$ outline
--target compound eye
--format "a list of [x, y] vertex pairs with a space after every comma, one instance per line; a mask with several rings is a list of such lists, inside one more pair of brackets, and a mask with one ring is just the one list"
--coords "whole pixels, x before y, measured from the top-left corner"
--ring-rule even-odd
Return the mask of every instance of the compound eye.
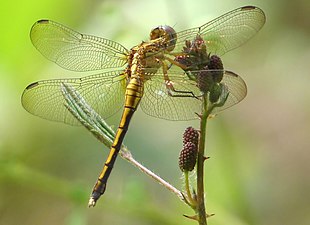
[[154, 40], [158, 38], [160, 38], [160, 34], [161, 30], [160, 32], [160, 27], [155, 27], [157, 28], [152, 29], [150, 35], [150, 40]]
[[172, 51], [174, 48], [177, 40], [177, 36], [175, 31], [172, 27], [168, 26], [158, 26], [151, 31], [150, 35], [150, 39], [153, 40], [157, 39], [158, 38], [163, 38], [164, 40], [162, 44], [163, 44], [167, 51]]

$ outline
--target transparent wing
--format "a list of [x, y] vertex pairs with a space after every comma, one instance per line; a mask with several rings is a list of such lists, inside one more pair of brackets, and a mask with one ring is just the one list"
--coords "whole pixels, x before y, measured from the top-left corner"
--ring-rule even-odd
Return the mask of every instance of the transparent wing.
[[[174, 97], [170, 95], [163, 78], [164, 75], [159, 72], [146, 81], [144, 87], [144, 95], [141, 101], [141, 107], [144, 112], [149, 115], [155, 117], [170, 120], [190, 120], [198, 118], [197, 113], [200, 114], [202, 109], [201, 92], [197, 87], [197, 83], [194, 81], [189, 79], [185, 73], [172, 71], [169, 70], [169, 77], [176, 91], [184, 91], [181, 93], [173, 92]], [[221, 82], [227, 86], [229, 93], [227, 100], [223, 106], [214, 109], [213, 114], [215, 114], [236, 104], [246, 97], [247, 90], [246, 85], [242, 78], [233, 72], [227, 71], [223, 71], [224, 74]], [[199, 97], [197, 98], [193, 97], [193, 95]]]
[[107, 68], [114, 68], [123, 66], [127, 61], [128, 50], [118, 43], [110, 40], [94, 36], [81, 34], [58, 23], [48, 20], [40, 20], [35, 23], [32, 28], [30, 33], [30, 37], [33, 44], [45, 57], [66, 69], [76, 71], [86, 71], [97, 70]]
[[[178, 91], [187, 91], [187, 94], [183, 94], [176, 92], [172, 92], [173, 96], [169, 95], [166, 85], [163, 79], [163, 74], [160, 79], [160, 75], [158, 72], [158, 76], [154, 76], [149, 80], [145, 82], [144, 87], [144, 95], [142, 99], [140, 104], [143, 111], [147, 114], [151, 116], [163, 119], [170, 120], [190, 120], [198, 118], [196, 113], [201, 113], [201, 100], [195, 97], [189, 92], [192, 92], [195, 96], [200, 94], [199, 90], [196, 86], [195, 82], [191, 81], [183, 75], [179, 74], [174, 74], [170, 73], [169, 76], [173, 84], [173, 87]], [[181, 94], [184, 97], [176, 97]]]
[[238, 8], [223, 15], [199, 27], [186, 30], [177, 33], [177, 39], [176, 43], [175, 52], [181, 52], [186, 40], [193, 41], [197, 35], [200, 35], [204, 40], [207, 46], [208, 53], [215, 54], [220, 56], [231, 50], [240, 46], [251, 38], [261, 29], [264, 24], [266, 19], [264, 12], [260, 8], [252, 6], [247, 6]]
[[247, 87], [245, 81], [238, 75], [233, 72], [229, 71], [224, 71], [224, 75], [222, 80], [221, 83], [222, 83], [228, 88], [229, 94], [227, 99], [225, 103], [222, 107], [216, 107], [212, 112], [212, 114], [215, 114], [228, 108], [238, 103], [244, 99], [246, 97], [247, 93]]
[[65, 100], [61, 88], [62, 84], [67, 84], [75, 89], [86, 101], [92, 108], [104, 118], [111, 116], [119, 110], [123, 104], [125, 95], [126, 83], [126, 78], [122, 71], [113, 71], [85, 77], [81, 78], [44, 80], [30, 84], [24, 91], [22, 97], [22, 104], [25, 109], [32, 114], [49, 120], [62, 122], [73, 125], [81, 125], [70, 113], [65, 106]]

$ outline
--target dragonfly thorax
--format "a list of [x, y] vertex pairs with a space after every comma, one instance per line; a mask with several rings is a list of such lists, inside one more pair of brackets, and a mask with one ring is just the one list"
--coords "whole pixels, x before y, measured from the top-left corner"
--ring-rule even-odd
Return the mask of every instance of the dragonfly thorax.
[[139, 76], [139, 79], [148, 79], [151, 75], [155, 74], [162, 65], [161, 63], [160, 63], [163, 58], [163, 52], [159, 50], [163, 49], [158, 45], [159, 40], [157, 43], [151, 42], [143, 42], [140, 44], [134, 47], [130, 50], [130, 53], [128, 59], [128, 65], [127, 69], [128, 73], [128, 77], [132, 78], [134, 76]]
[[159, 42], [160, 45], [170, 52], [171, 51], [175, 48], [177, 37], [175, 30], [171, 27], [166, 25], [162, 26], [159, 26], [151, 30], [150, 35], [150, 39], [152, 40], [161, 39], [163, 40]]

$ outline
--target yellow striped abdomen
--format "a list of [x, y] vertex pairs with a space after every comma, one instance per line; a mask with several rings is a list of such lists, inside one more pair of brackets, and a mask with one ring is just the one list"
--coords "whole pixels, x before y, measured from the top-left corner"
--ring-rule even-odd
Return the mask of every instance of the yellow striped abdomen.
[[94, 206], [99, 197], [105, 192], [106, 186], [107, 181], [111, 172], [116, 159], [119, 152], [132, 117], [140, 101], [143, 94], [143, 84], [139, 76], [133, 76], [130, 80], [127, 86], [125, 94], [125, 103], [124, 108], [118, 129], [117, 130], [112, 146], [111, 146], [109, 154], [101, 172], [97, 181], [93, 189], [92, 194], [90, 200], [89, 206]]

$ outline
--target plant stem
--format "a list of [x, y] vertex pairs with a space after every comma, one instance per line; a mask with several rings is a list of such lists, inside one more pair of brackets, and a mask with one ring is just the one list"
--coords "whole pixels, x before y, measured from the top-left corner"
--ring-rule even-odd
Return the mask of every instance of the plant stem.
[[188, 202], [190, 206], [194, 209], [195, 209], [196, 205], [196, 203], [192, 196], [190, 188], [189, 179], [189, 171], [184, 171], [184, 172], [185, 188]]
[[171, 192], [175, 194], [177, 197], [183, 201], [184, 201], [184, 199], [181, 191], [176, 188], [168, 182], [166, 181], [158, 175], [153, 172], [134, 159], [131, 153], [129, 152], [125, 153], [123, 149], [125, 148], [123, 146], [120, 153], [120, 154], [123, 159], [125, 159], [134, 166], [136, 167], [145, 174], [162, 185]]
[[198, 219], [199, 225], [207, 225], [207, 219], [205, 207], [205, 201], [204, 196], [205, 198], [204, 189], [204, 167], [205, 155], [204, 148], [205, 150], [206, 130], [207, 120], [209, 115], [208, 104], [207, 95], [203, 95], [203, 106], [204, 106], [202, 114], [200, 120], [200, 134], [199, 145], [197, 161], [197, 207]]

